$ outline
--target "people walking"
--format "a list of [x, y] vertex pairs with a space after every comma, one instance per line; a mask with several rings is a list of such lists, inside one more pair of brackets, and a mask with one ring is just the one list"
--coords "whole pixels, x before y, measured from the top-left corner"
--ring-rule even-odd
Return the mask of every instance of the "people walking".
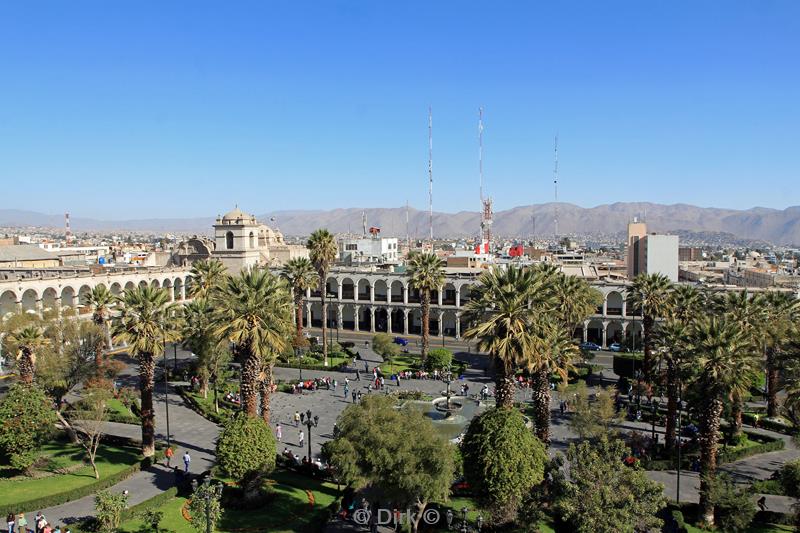
[[356, 391], [353, 391], [352, 394], [352, 403], [356, 403], [357, 394]]
[[304, 433], [302, 429], [298, 431], [298, 437], [299, 447], [303, 448], [302, 447], [304, 443]]
[[14, 530], [16, 518], [14, 514], [10, 512], [7, 516], [7, 524], [9, 533], [14, 533]]
[[16, 524], [16, 532], [27, 533], [27, 527], [28, 523], [24, 513], [20, 513], [17, 517]]
[[294, 417], [295, 427], [299, 427], [300, 419], [300, 415], [299, 411], [296, 411], [294, 415]]
[[346, 383], [343, 390], [344, 390], [344, 396], [345, 400], [348, 396], [349, 392], [349, 385]]
[[189, 454], [188, 450], [184, 453], [183, 457], [184, 467], [184, 472], [187, 473], [189, 472], [189, 467], [191, 460], [190, 454]]
[[165, 466], [169, 468], [170, 466], [171, 468], [171, 460], [174, 454], [174, 453], [171, 447], [168, 447], [165, 452]]

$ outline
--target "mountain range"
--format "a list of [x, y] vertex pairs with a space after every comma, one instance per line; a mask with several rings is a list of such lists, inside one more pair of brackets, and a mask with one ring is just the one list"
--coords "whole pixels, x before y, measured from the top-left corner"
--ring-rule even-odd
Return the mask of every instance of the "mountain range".
[[[628, 221], [635, 217], [646, 220], [649, 231], [672, 232], [680, 230], [730, 233], [740, 238], [763, 240], [778, 244], [800, 245], [800, 205], [781, 210], [758, 207], [745, 210], [700, 207], [684, 204], [665, 205], [652, 203], [615, 203], [586, 208], [566, 203], [547, 203], [519, 207], [494, 213], [493, 233], [500, 236], [528, 238], [532, 235], [545, 236], [555, 234], [554, 220], [557, 210], [559, 234], [612, 235], [624, 233]], [[362, 233], [362, 212], [366, 215], [367, 225], [380, 227], [384, 235], [405, 237], [407, 227], [411, 237], [426, 237], [429, 231], [429, 212], [412, 209], [408, 209], [408, 225], [406, 225], [407, 208], [347, 208], [328, 210], [283, 210], [256, 215], [260, 220], [290, 236], [306, 235], [318, 227], [325, 227], [336, 233], [345, 232]], [[215, 217], [112, 220], [72, 217], [71, 224], [73, 232], [90, 231], [141, 231], [209, 234]], [[478, 212], [463, 211], [455, 213], [433, 212], [434, 236], [439, 237], [476, 236], [479, 230], [480, 216]], [[64, 228], [63, 215], [50, 215], [24, 210], [0, 209], [0, 227], [21, 227], [28, 226]]]

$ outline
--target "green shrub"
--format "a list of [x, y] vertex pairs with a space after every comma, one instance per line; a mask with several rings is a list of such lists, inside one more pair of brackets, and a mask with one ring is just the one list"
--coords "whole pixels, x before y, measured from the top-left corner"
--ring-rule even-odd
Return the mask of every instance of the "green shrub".
[[47, 397], [44, 391], [37, 386], [18, 384], [12, 386], [7, 395], [0, 403], [0, 453], [8, 458], [11, 466], [17, 470], [24, 471], [32, 466], [38, 456], [36, 450], [45, 437], [51, 434], [51, 429], [56, 420], [51, 401]]
[[755, 480], [751, 486], [751, 491], [755, 493], [777, 495], [785, 495], [784, 488], [781, 482], [777, 479], [767, 479], [763, 480]]
[[122, 513], [127, 506], [127, 495], [119, 494], [114, 494], [106, 490], [102, 490], [97, 492], [95, 496], [95, 505], [96, 519], [99, 527], [99, 531], [103, 533], [114, 533], [118, 528], [122, 518]]
[[269, 473], [275, 468], [276, 442], [270, 427], [261, 419], [248, 416], [243, 413], [239, 413], [226, 424], [218, 439], [216, 450], [217, 463], [225, 474], [240, 482], [253, 473]]
[[731, 532], [746, 531], [756, 514], [756, 507], [747, 489], [737, 487], [728, 475], [720, 473], [710, 482], [709, 499], [715, 507], [715, 521], [722, 531]]
[[785, 495], [797, 498], [800, 497], [800, 459], [795, 460], [787, 463], [780, 468], [777, 474], [778, 479], [784, 491]]
[[429, 351], [428, 356], [425, 362], [425, 369], [429, 371], [436, 370], [445, 370], [451, 366], [453, 358], [452, 352], [450, 350], [443, 348], [436, 348]]
[[495, 521], [503, 522], [513, 519], [520, 504], [533, 487], [542, 481], [547, 454], [543, 445], [526, 426], [523, 416], [516, 410], [498, 409], [494, 408], [481, 414], [472, 420], [462, 441], [461, 450], [465, 477], [484, 508], [491, 509]]

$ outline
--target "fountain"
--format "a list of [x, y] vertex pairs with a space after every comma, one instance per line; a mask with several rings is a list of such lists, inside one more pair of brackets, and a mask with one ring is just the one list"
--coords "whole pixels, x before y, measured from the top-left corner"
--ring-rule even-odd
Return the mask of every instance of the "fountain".
[[451, 401], [452, 393], [451, 388], [451, 384], [453, 380], [451, 373], [448, 368], [448, 372], [443, 377], [447, 387], [445, 392], [443, 390], [444, 398], [443, 402], [441, 398], [433, 401], [434, 408], [438, 411], [445, 414], [445, 418], [449, 418], [456, 412], [461, 410], [463, 406], [463, 403]]

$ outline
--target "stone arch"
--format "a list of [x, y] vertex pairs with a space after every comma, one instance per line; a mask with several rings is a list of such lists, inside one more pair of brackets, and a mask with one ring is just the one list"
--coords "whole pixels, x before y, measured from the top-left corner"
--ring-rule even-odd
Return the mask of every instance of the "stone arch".
[[248, 248], [253, 249], [257, 248], [256, 244], [255, 235], [253, 231], [249, 231], [248, 242]]
[[61, 294], [61, 303], [62, 307], [69, 308], [75, 308], [78, 304], [76, 300], [76, 294], [74, 288], [70, 286], [67, 286], [62, 289]]
[[370, 282], [366, 278], [358, 279], [358, 283], [357, 287], [358, 291], [357, 299], [360, 301], [369, 301], [370, 288]]
[[[391, 281], [390, 290], [390, 301], [394, 303], [403, 303], [403, 289], [405, 285], [402, 281], [398, 280]], [[394, 317], [393, 319], [393, 325], [394, 323]]]
[[184, 286], [182, 278], [175, 278], [173, 288], [173, 298], [176, 302], [182, 300], [182, 291]]
[[353, 305], [344, 305], [342, 313], [342, 325], [343, 329], [351, 330], [355, 330], [355, 311]]
[[609, 345], [616, 342], [623, 343], [625, 335], [625, 329], [622, 324], [622, 323], [616, 320], [611, 320], [608, 324], [606, 328], [606, 344]]
[[348, 277], [346, 277], [341, 280], [342, 292], [342, 299], [347, 300], [355, 300], [355, 285], [353, 279]]
[[615, 316], [622, 316], [623, 306], [623, 298], [621, 294], [617, 291], [612, 291], [607, 294], [605, 299], [606, 305], [606, 315]]
[[184, 279], [183, 277], [185, 289], [184, 293], [185, 292], [188, 298], [191, 293], [192, 293], [192, 288], [194, 281], [193, 277], [191, 276], [186, 276]]
[[442, 291], [442, 305], [456, 306], [456, 294], [457, 290], [454, 284], [447, 281], [443, 286]]
[[79, 290], [78, 295], [78, 302], [77, 306], [78, 310], [82, 313], [90, 312], [91, 309], [85, 305], [86, 299], [91, 292], [91, 287], [88, 285], [82, 285]]
[[226, 249], [230, 250], [234, 248], [234, 236], [232, 231], [228, 231], [225, 235], [225, 241]]
[[128, 281], [125, 285], [124, 287], [124, 291], [131, 291], [135, 289], [136, 287], [135, 283], [133, 281]]
[[469, 302], [472, 285], [468, 283], [462, 283], [458, 289], [460, 296], [460, 305], [462, 306]]
[[339, 282], [337, 278], [332, 276], [327, 278], [326, 285], [327, 297], [331, 299], [338, 299]]
[[172, 289], [172, 280], [168, 278], [162, 281], [162, 288], [170, 290]]
[[412, 308], [408, 314], [409, 326], [408, 330], [410, 334], [414, 334], [418, 335], [421, 334], [421, 310], [418, 308]]
[[58, 305], [58, 295], [56, 289], [52, 287], [48, 287], [42, 294], [42, 304], [43, 310], [55, 310]]
[[444, 336], [452, 337], [456, 337], [457, 332], [456, 323], [458, 319], [455, 311], [444, 311], [443, 316], [443, 322], [442, 327]]
[[145, 288], [149, 286], [148, 282], [145, 280], [141, 280], [138, 285], [141, 288]]
[[389, 333], [403, 334], [405, 330], [405, 315], [403, 309], [399, 308], [394, 308], [391, 312], [391, 317], [392, 331]]
[[11, 290], [7, 290], [0, 294], [0, 318], [5, 317], [8, 313], [12, 314], [17, 312], [17, 297], [15, 292]]
[[34, 289], [30, 288], [24, 291], [20, 299], [22, 310], [24, 312], [37, 312], [37, 301], [39, 298], [38, 293]]
[[587, 328], [586, 335], [587, 340], [602, 346], [603, 332], [603, 328], [604, 328], [602, 320], [598, 319], [594, 319], [589, 321]]
[[112, 283], [109, 290], [115, 296], [121, 296], [123, 290], [122, 287], [119, 282], [116, 282]]
[[388, 333], [388, 310], [384, 307], [375, 307], [375, 332]]
[[630, 343], [630, 347], [635, 351], [642, 351], [643, 347], [643, 322], [636, 320], [638, 321], [629, 321], [623, 325], [626, 339], [626, 343]]
[[385, 280], [381, 279], [374, 282], [374, 294], [376, 302], [388, 302], [389, 289], [388, 282]]
[[156, 289], [160, 288], [160, 281], [156, 279], [155, 279], [151, 281], [150, 284], [151, 287]]

